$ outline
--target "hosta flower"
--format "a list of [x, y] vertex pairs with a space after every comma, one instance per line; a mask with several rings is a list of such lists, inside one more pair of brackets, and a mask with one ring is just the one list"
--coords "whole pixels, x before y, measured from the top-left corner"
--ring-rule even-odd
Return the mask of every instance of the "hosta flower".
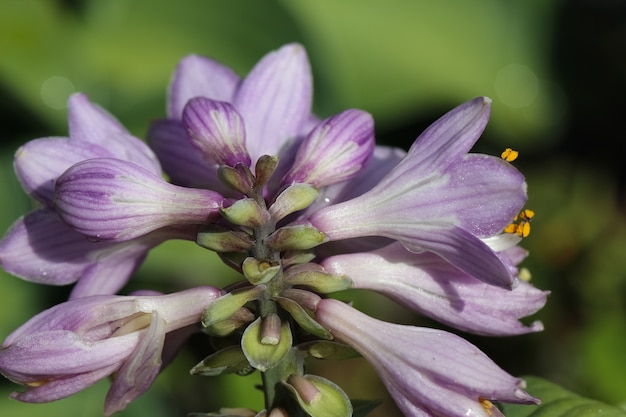
[[[162, 367], [162, 357], [166, 336], [199, 323], [202, 311], [220, 294], [219, 290], [209, 287], [202, 287], [167, 295], [157, 296], [111, 296], [103, 295], [80, 298], [60, 304], [37, 315], [6, 338], [0, 351], [0, 372], [8, 378], [25, 386], [25, 392], [15, 392], [10, 396], [24, 402], [47, 402], [69, 396], [110, 375], [115, 375], [105, 403], [105, 414], [109, 415], [124, 408], [128, 403], [147, 390]], [[172, 338], [168, 343], [178, 345], [178, 341]]]
[[[518, 319], [532, 314], [542, 308], [546, 301], [548, 293], [537, 289], [528, 283], [523, 281], [512, 291], [488, 284], [454, 267], [435, 254], [427, 252], [416, 254], [407, 251], [398, 242], [371, 252], [337, 255], [329, 257], [321, 263], [327, 272], [350, 276], [356, 288], [370, 289], [386, 295], [402, 304], [420, 313], [461, 330], [484, 335], [511, 335], [543, 330], [541, 322], [535, 322], [529, 326], [524, 326]], [[509, 257], [505, 251], [499, 257]], [[372, 273], [379, 270], [385, 273]], [[520, 249], [516, 247], [508, 251]]]
[[482, 239], [498, 234], [508, 225], [526, 201], [526, 186], [523, 176], [500, 158], [467, 153], [483, 131], [489, 117], [490, 99], [477, 98], [454, 109], [435, 122], [417, 139], [407, 154], [395, 167], [367, 192], [350, 200], [321, 209], [310, 217], [309, 221], [332, 240], [338, 240], [369, 236], [379, 236], [396, 240], [412, 252], [431, 251], [465, 272], [488, 283], [510, 288], [515, 284], [514, 278], [492, 249]]
[[370, 317], [337, 300], [326, 299], [317, 304], [316, 319], [331, 331], [336, 338], [350, 345], [367, 359], [376, 370], [400, 409], [408, 416], [474, 416], [489, 417], [493, 413], [491, 401], [526, 404], [538, 404], [538, 400], [524, 391], [524, 382], [505, 372], [476, 347], [458, 336], [439, 330], [386, 323]]
[[110, 115], [92, 103], [83, 94], [75, 94], [69, 100], [69, 138], [41, 138], [27, 143], [18, 150], [15, 157], [15, 170], [22, 186], [43, 207], [17, 220], [0, 243], [0, 262], [5, 270], [27, 280], [44, 284], [63, 285], [80, 281], [73, 291], [73, 297], [95, 294], [110, 294], [119, 290], [144, 259], [148, 250], [167, 239], [176, 238], [195, 239], [195, 231], [188, 228], [169, 228], [144, 236], [136, 241], [119, 244], [99, 241], [95, 238], [88, 239], [84, 234], [78, 233], [59, 218], [53, 204], [54, 189], [57, 178], [71, 166], [78, 162], [96, 158], [113, 158], [131, 163], [154, 175], [161, 175], [160, 165], [152, 151], [142, 142], [133, 136]]
[[[77, 95], [70, 103], [70, 140], [45, 139], [27, 144], [17, 155], [16, 169], [25, 189], [45, 206], [16, 223], [0, 245], [0, 258], [9, 271], [38, 282], [62, 285], [79, 280], [73, 296], [117, 292], [150, 248], [171, 237], [192, 240], [215, 252], [246, 279], [227, 288], [213, 303], [211, 297], [173, 296], [172, 310], [119, 308], [134, 299], [109, 296], [73, 300], [34, 319], [8, 338], [0, 357], [0, 367], [8, 377], [31, 387], [17, 397], [26, 401], [45, 401], [71, 394], [104, 375], [116, 374], [107, 402], [107, 413], [121, 408], [147, 387], [158, 371], [157, 361], [170, 314], [183, 314], [188, 325], [201, 313], [204, 331], [214, 336], [241, 334], [241, 344], [213, 353], [193, 369], [194, 375], [255, 370], [268, 373], [267, 384], [283, 383], [305, 412], [321, 416], [332, 408], [340, 416], [353, 408], [340, 388], [323, 378], [305, 374], [300, 362], [301, 334], [308, 333], [305, 341], [336, 338], [351, 345], [376, 366], [394, 398], [407, 415], [484, 415], [496, 412], [489, 400], [528, 403], [536, 401], [522, 390], [522, 383], [501, 370], [474, 346], [449, 333], [379, 322], [322, 295], [354, 287], [378, 291], [420, 313], [457, 328], [485, 335], [517, 334], [541, 330], [539, 321], [526, 327], [518, 320], [542, 308], [547, 294], [518, 279], [523, 250], [516, 245], [526, 233], [506, 233], [526, 201], [525, 178], [505, 159], [469, 152], [488, 122], [491, 101], [483, 96], [467, 102], [445, 114], [418, 137], [409, 151], [375, 145], [373, 119], [368, 113], [353, 108], [320, 120], [311, 113], [312, 79], [307, 55], [301, 45], [289, 44], [263, 57], [244, 79], [225, 66], [207, 58], [190, 56], [180, 61], [170, 86], [166, 119], [153, 122], [147, 138], [159, 161], [144, 144], [131, 137], [116, 121]], [[58, 144], [60, 157], [49, 163], [45, 152]], [[67, 364], [67, 352], [74, 352], [84, 361]], [[41, 360], [25, 361], [37, 355], [49, 358], [47, 369]], [[92, 317], [82, 309], [106, 309]], [[161, 176], [161, 164], [170, 182]], [[283, 406], [269, 401], [276, 411]], [[166, 299], [147, 296], [140, 300]]]

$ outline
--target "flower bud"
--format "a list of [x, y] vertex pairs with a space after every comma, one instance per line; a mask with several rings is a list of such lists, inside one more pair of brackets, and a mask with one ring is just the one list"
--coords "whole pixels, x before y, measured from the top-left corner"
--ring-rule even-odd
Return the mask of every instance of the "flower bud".
[[220, 350], [208, 356], [190, 370], [190, 374], [194, 375], [209, 376], [214, 376], [222, 374], [237, 373], [243, 372], [250, 366], [240, 346], [230, 346], [230, 347]]
[[253, 257], [248, 257], [243, 261], [242, 268], [243, 274], [250, 283], [254, 285], [265, 283], [269, 281], [279, 272], [281, 268], [280, 264], [273, 264], [267, 261], [260, 261]]
[[353, 284], [352, 280], [347, 275], [336, 275], [325, 272], [321, 266], [309, 263], [309, 264], [298, 265], [288, 269], [285, 275], [285, 282], [289, 285], [296, 285], [305, 286], [314, 290], [319, 293], [326, 294], [351, 288]]
[[251, 366], [263, 372], [276, 366], [290, 350], [292, 346], [292, 334], [288, 322], [283, 322], [280, 327], [280, 338], [278, 342], [270, 344], [263, 343], [262, 318], [259, 318], [249, 325], [244, 332], [242, 336], [241, 344], [243, 351]]
[[300, 224], [298, 225], [290, 225], [280, 228], [273, 233], [266, 239], [265, 244], [273, 249], [281, 251], [286, 250], [306, 250], [317, 246], [327, 241], [326, 235], [314, 227], [309, 224]]
[[247, 303], [258, 298], [265, 290], [264, 286], [253, 287], [231, 292], [224, 295], [215, 300], [203, 313], [202, 318], [202, 324], [204, 327], [208, 327], [218, 322], [229, 318]]
[[217, 252], [244, 252], [250, 249], [253, 245], [251, 238], [245, 232], [233, 231], [224, 227], [216, 225], [211, 225], [204, 228], [198, 233], [196, 242], [201, 246]]
[[293, 394], [301, 408], [311, 417], [348, 417], [352, 416], [353, 410], [352, 404], [346, 394], [334, 383], [324, 378], [314, 375], [302, 375], [291, 374], [284, 386]]
[[273, 174], [278, 164], [278, 156], [262, 155], [258, 160], [255, 166], [256, 187], [260, 187], [267, 183]]
[[261, 207], [252, 198], [246, 198], [244, 199], [238, 200], [230, 206], [220, 210], [223, 217], [229, 222], [233, 224], [252, 228], [260, 226], [270, 220], [270, 213]]
[[308, 184], [301, 183], [297, 183], [291, 185], [282, 191], [276, 198], [276, 199], [269, 209], [270, 214], [275, 221], [279, 220], [292, 213], [309, 207], [315, 200], [319, 194], [318, 189]]

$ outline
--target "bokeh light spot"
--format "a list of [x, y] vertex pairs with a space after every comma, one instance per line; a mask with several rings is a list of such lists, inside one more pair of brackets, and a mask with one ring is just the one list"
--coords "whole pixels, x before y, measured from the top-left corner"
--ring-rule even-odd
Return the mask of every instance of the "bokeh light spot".
[[56, 110], [66, 109], [68, 97], [75, 91], [75, 86], [68, 78], [60, 76], [52, 76], [43, 82], [40, 90], [41, 98], [45, 105]]
[[511, 64], [504, 67], [498, 71], [494, 84], [495, 91], [500, 101], [512, 108], [521, 108], [530, 105], [538, 95], [539, 91], [539, 80], [533, 71], [527, 66], [516, 64]]

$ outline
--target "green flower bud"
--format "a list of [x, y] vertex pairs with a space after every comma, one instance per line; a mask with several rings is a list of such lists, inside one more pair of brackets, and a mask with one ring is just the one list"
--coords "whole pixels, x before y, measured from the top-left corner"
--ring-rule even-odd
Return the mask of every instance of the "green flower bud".
[[245, 165], [238, 163], [235, 168], [225, 165], [220, 165], [217, 171], [218, 178], [225, 184], [231, 188], [243, 194], [247, 195], [250, 191], [254, 183], [254, 178], [249, 168]]
[[216, 225], [211, 225], [204, 228], [198, 233], [196, 241], [198, 245], [217, 252], [247, 252], [254, 244], [251, 237], [244, 232], [233, 231], [224, 227]]
[[289, 225], [278, 229], [268, 237], [264, 243], [273, 249], [278, 251], [291, 250], [303, 250], [310, 249], [324, 243], [328, 240], [325, 234], [320, 231], [316, 228], [309, 224], [302, 224], [298, 225]]
[[190, 371], [191, 375], [213, 376], [231, 373], [246, 373], [250, 366], [240, 346], [230, 346], [230, 347], [223, 349], [208, 356], [202, 361], [193, 367]]
[[207, 327], [205, 327], [204, 332], [210, 335], [220, 337], [228, 336], [238, 329], [254, 320], [256, 316], [251, 311], [244, 307], [242, 307], [228, 318], [211, 324]]
[[247, 198], [238, 200], [230, 206], [220, 210], [223, 217], [228, 221], [233, 224], [252, 228], [261, 226], [270, 220], [270, 213], [261, 207], [251, 198]]
[[322, 267], [316, 264], [309, 263], [295, 266], [287, 270], [285, 276], [285, 282], [289, 285], [297, 285], [309, 287], [319, 293], [326, 294], [351, 288], [353, 284], [352, 280], [347, 276], [330, 274], [324, 271]]
[[279, 194], [274, 202], [269, 209], [272, 218], [277, 221], [292, 213], [306, 208], [312, 204], [319, 194], [319, 191], [314, 187], [308, 184], [296, 183], [288, 187]]
[[204, 327], [208, 327], [218, 322], [228, 319], [247, 303], [260, 297], [265, 290], [265, 287], [261, 285], [241, 290], [237, 290], [226, 294], [220, 297], [210, 304], [208, 308], [203, 313], [202, 320], [202, 324]]
[[309, 356], [318, 359], [341, 360], [356, 358], [360, 357], [359, 353], [349, 346], [334, 341], [324, 340], [318, 340], [298, 345], [298, 349], [307, 352]]
[[278, 164], [278, 157], [276, 156], [262, 155], [257, 161], [255, 166], [256, 186], [261, 188], [270, 179], [274, 172]]
[[256, 285], [269, 282], [281, 269], [280, 264], [273, 264], [267, 261], [260, 261], [253, 257], [247, 257], [242, 264], [242, 271], [247, 280], [252, 284]]
[[302, 328], [309, 333], [322, 338], [330, 340], [334, 338], [329, 331], [317, 322], [313, 318], [299, 303], [289, 298], [283, 297], [274, 297], [274, 299], [280, 306], [282, 308], [288, 312], [298, 324]]
[[287, 322], [283, 322], [280, 327], [279, 337], [278, 341], [273, 340], [272, 343], [263, 343], [263, 338], [262, 318], [258, 318], [246, 328], [242, 336], [241, 345], [244, 353], [250, 364], [255, 368], [261, 371], [265, 371], [274, 367], [281, 361], [290, 350], [292, 346], [292, 335], [290, 327]]
[[293, 394], [301, 408], [311, 417], [348, 417], [352, 416], [353, 410], [352, 404], [346, 394], [337, 385], [326, 379], [315, 375], [302, 375], [291, 374], [284, 385]]

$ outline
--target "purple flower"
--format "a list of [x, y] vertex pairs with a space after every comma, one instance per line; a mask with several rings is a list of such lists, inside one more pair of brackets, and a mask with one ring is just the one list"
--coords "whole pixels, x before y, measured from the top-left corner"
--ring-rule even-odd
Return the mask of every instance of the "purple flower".
[[134, 242], [121, 245], [90, 240], [70, 227], [60, 219], [53, 207], [54, 188], [57, 178], [73, 164], [94, 158], [114, 158], [132, 163], [153, 175], [160, 175], [160, 165], [152, 151], [140, 140], [132, 136], [114, 118], [99, 107], [93, 104], [83, 94], [75, 94], [68, 99], [70, 138], [41, 138], [27, 143], [18, 150], [15, 157], [15, 170], [24, 190], [40, 203], [43, 207], [17, 220], [0, 243], [0, 262], [6, 271], [29, 281], [54, 285], [66, 285], [81, 280], [72, 293], [73, 297], [113, 293], [120, 289], [141, 263], [149, 249], [170, 238], [195, 239], [195, 233], [190, 233], [189, 228], [170, 228], [145, 236]]
[[[47, 402], [69, 396], [110, 375], [115, 375], [105, 403], [105, 414], [109, 415], [124, 408], [130, 402], [147, 390], [162, 367], [162, 356], [166, 336], [201, 322], [201, 312], [220, 294], [219, 290], [209, 287], [202, 287], [167, 295], [157, 296], [92, 296], [69, 301], [51, 308], [37, 315], [6, 338], [0, 351], [0, 372], [8, 378], [27, 387], [24, 392], [15, 392], [10, 396], [24, 402]], [[180, 344], [176, 339], [170, 339], [169, 344]]]
[[314, 213], [308, 220], [332, 241], [368, 236], [379, 236], [399, 241], [411, 252], [431, 251], [467, 273], [490, 284], [511, 288], [515, 283], [515, 278], [495, 253], [482, 239], [499, 234], [519, 212], [526, 200], [526, 185], [522, 175], [502, 159], [478, 154], [466, 154], [482, 133], [489, 117], [490, 99], [480, 97], [457, 107], [432, 124], [415, 142], [404, 159], [368, 191], [350, 200], [328, 206]]
[[[528, 327], [519, 322], [520, 318], [533, 314], [544, 306], [548, 292], [541, 291], [522, 280], [514, 290], [509, 290], [487, 284], [454, 267], [435, 254], [426, 252], [415, 254], [408, 252], [398, 242], [375, 251], [331, 256], [321, 263], [327, 272], [351, 277], [355, 288], [370, 289], [386, 295], [404, 305], [420, 313], [461, 330], [484, 335], [512, 335], [544, 330], [541, 322], [535, 322]], [[506, 252], [498, 256], [507, 257]]]
[[439, 330], [387, 323], [372, 318], [337, 300], [327, 299], [319, 302], [315, 318], [324, 326], [328, 328], [337, 339], [350, 345], [367, 359], [376, 370], [400, 409], [408, 416], [480, 416], [487, 417], [492, 414], [490, 401], [526, 404], [539, 404], [538, 400], [524, 391], [524, 382], [506, 373], [476, 347], [458, 336]]

